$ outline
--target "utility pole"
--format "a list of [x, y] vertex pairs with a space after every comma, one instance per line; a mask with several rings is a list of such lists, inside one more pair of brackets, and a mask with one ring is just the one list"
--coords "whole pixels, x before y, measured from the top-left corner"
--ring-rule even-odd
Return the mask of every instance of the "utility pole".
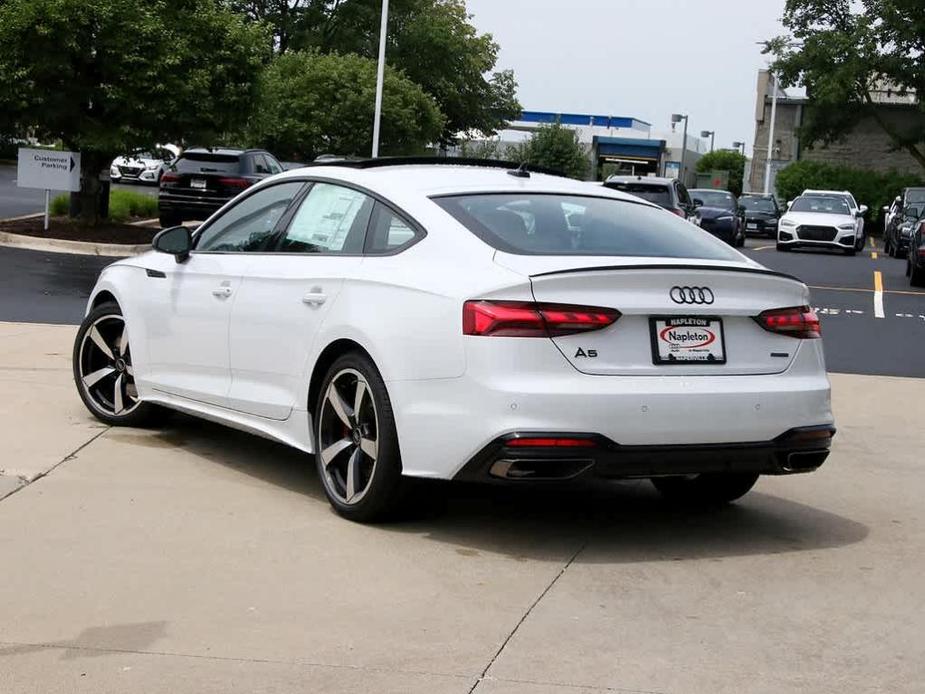
[[381, 118], [386, 51], [389, 7], [389, 0], [382, 0], [382, 8], [380, 32], [380, 40], [378, 61], [377, 82], [373, 131], [372, 158], [377, 158], [379, 154], [379, 147], [381, 124]]
[[705, 131], [701, 131], [701, 137], [705, 138], [710, 136], [710, 152], [714, 152], [715, 138], [715, 131], [703, 130]]

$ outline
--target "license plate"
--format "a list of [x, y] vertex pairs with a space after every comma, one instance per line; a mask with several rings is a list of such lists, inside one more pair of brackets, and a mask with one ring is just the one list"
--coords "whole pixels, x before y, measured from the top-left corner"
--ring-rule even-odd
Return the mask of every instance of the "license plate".
[[758, 228], [758, 224], [756, 223], [751, 223], [747, 224], [747, 229], [754, 230], [756, 230]]
[[650, 321], [653, 356], [653, 364], [690, 364], [694, 363], [709, 364], [724, 364], [726, 360], [722, 319], [710, 317], [653, 317]]
[[195, 178], [190, 181], [191, 188], [200, 189], [206, 189], [206, 179], [195, 179]]

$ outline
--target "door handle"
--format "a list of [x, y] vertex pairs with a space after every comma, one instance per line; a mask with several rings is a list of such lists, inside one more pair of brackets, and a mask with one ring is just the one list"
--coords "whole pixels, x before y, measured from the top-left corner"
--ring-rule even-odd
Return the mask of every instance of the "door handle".
[[223, 286], [212, 290], [213, 295], [219, 298], [227, 298], [231, 296], [233, 292], [232, 288], [227, 286]]
[[314, 291], [307, 293], [303, 296], [302, 300], [304, 304], [319, 306], [325, 303], [327, 295], [320, 291]]

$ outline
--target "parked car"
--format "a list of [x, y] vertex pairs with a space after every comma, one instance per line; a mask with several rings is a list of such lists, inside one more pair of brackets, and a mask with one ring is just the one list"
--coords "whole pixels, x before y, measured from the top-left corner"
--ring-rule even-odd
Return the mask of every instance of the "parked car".
[[690, 194], [700, 217], [700, 227], [731, 245], [737, 247], [745, 246], [745, 214], [734, 195], [726, 191], [711, 189], [690, 189]]
[[884, 244], [884, 252], [895, 258], [904, 258], [909, 247], [914, 233], [925, 216], [925, 201], [921, 208], [908, 204], [903, 207], [889, 230], [885, 233]]
[[907, 263], [906, 274], [910, 279], [910, 285], [918, 287], [925, 287], [925, 221], [919, 221], [912, 235], [907, 256]]
[[115, 182], [121, 182], [126, 183], [133, 182], [157, 185], [163, 172], [180, 154], [180, 148], [171, 144], [160, 145], [153, 151], [140, 151], [130, 155], [118, 157], [112, 162], [110, 169], [110, 181]]
[[619, 176], [615, 175], [607, 178], [603, 185], [608, 188], [631, 194], [665, 208], [682, 218], [696, 223], [699, 217], [690, 195], [684, 184], [675, 179], [653, 177], [631, 176]]
[[777, 250], [784, 251], [799, 247], [816, 247], [842, 250], [848, 255], [855, 255], [857, 248], [857, 216], [853, 214], [846, 200], [840, 196], [823, 194], [819, 195], [813, 194], [800, 196], [790, 203], [788, 211], [780, 220], [777, 238]]
[[492, 165], [453, 165], [382, 159], [308, 167], [274, 176], [243, 192], [195, 232], [180, 226], [159, 232], [151, 252], [118, 261], [104, 269], [93, 290], [74, 347], [74, 378], [80, 397], [93, 415], [110, 425], [141, 426], [166, 406], [262, 435], [314, 455], [321, 484], [333, 508], [347, 518], [367, 522], [396, 508], [406, 478], [478, 480], [512, 485], [579, 478], [649, 478], [669, 498], [711, 503], [728, 502], [748, 492], [760, 475], [808, 472], [824, 463], [834, 431], [819, 325], [805, 283], [769, 269], [652, 204], [601, 186]]
[[204, 220], [243, 190], [270, 176], [282, 172], [283, 168], [274, 156], [263, 150], [257, 149], [193, 148], [187, 150], [173, 162], [161, 176], [159, 195], [160, 224], [164, 228], [175, 226], [187, 220]]
[[739, 197], [739, 204], [745, 209], [746, 234], [775, 237], [777, 233], [779, 221], [783, 213], [774, 196], [750, 193], [746, 193]]
[[[914, 220], [917, 215], [911, 213], [906, 214], [907, 209], [914, 208], [920, 213], [925, 211], [925, 187], [910, 187], [903, 189], [900, 195], [896, 197], [887, 214], [884, 229], [884, 237], [885, 251], [894, 257], [901, 257], [901, 247], [904, 242], [901, 236], [900, 227], [910, 220]], [[906, 232], [911, 229], [907, 226]], [[905, 242], [909, 242], [907, 237]]]
[[808, 189], [803, 191], [802, 195], [823, 196], [834, 196], [842, 199], [847, 203], [852, 214], [856, 221], [856, 238], [855, 249], [859, 251], [863, 249], [866, 243], [865, 221], [864, 216], [868, 210], [867, 205], [858, 205], [852, 193], [848, 191], [816, 190]]

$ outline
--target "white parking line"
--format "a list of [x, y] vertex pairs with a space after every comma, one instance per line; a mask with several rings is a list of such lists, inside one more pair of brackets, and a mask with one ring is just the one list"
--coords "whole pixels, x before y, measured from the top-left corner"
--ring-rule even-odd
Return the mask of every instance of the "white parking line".
[[880, 271], [875, 271], [874, 276], [874, 312], [875, 318], [884, 318], [883, 294], [882, 275]]

